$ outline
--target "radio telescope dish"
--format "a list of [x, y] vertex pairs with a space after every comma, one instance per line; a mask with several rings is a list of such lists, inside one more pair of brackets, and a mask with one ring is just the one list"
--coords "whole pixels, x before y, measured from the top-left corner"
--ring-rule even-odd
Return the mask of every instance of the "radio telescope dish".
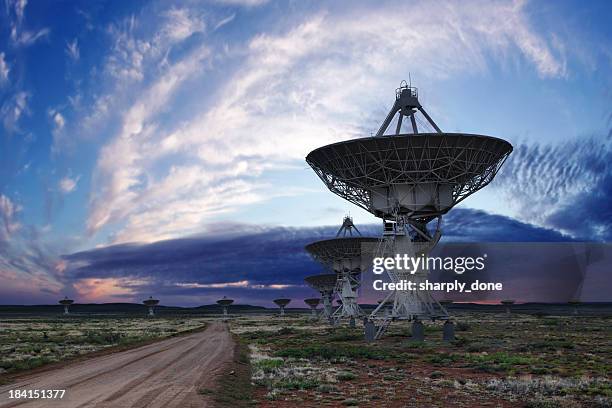
[[285, 315], [285, 308], [291, 301], [291, 299], [285, 298], [281, 298], [273, 300], [274, 303], [280, 307], [280, 315], [281, 317]]
[[69, 306], [73, 304], [75, 300], [69, 299], [66, 295], [65, 298], [60, 300], [58, 303], [64, 306], [64, 315], [68, 315], [69, 313]]
[[332, 315], [333, 323], [337, 324], [341, 318], [348, 318], [352, 327], [356, 318], [364, 315], [357, 302], [357, 291], [360, 285], [361, 272], [368, 268], [369, 254], [374, 252], [378, 239], [370, 237], [353, 236], [353, 230], [360, 235], [351, 218], [347, 216], [343, 219], [343, 223], [338, 232], [336, 238], [319, 241], [309, 244], [305, 248], [310, 255], [327, 269], [334, 272], [337, 276], [336, 291], [342, 300], [342, 304]]
[[[354, 139], [332, 144], [315, 149], [305, 159], [331, 192], [383, 219], [383, 235], [375, 257], [415, 256], [427, 255], [441, 237], [440, 224], [442, 216], [467, 197], [489, 184], [512, 151], [512, 145], [505, 140], [483, 135], [456, 133], [443, 133], [418, 101], [418, 90], [403, 82], [397, 90], [394, 104], [375, 137]], [[448, 318], [447, 312], [427, 291], [391, 291], [385, 300], [393, 303], [392, 313], [388, 317], [380, 304], [369, 318], [378, 323], [377, 339], [384, 333], [391, 321]], [[417, 284], [427, 279], [428, 270], [420, 270], [413, 274], [405, 270], [385, 269], [393, 283], [409, 279]], [[402, 133], [402, 121], [405, 116], [410, 119], [412, 133]], [[417, 113], [426, 119], [420, 126], [434, 129], [421, 134], [417, 125]], [[398, 117], [394, 135], [384, 135], [396, 115]], [[436, 219], [435, 231], [430, 231], [427, 224]]]
[[311, 309], [311, 317], [314, 319], [318, 318], [317, 317], [317, 313], [316, 309], [320, 302], [320, 298], [309, 298], [304, 300], [304, 301]]
[[159, 304], [159, 300], [155, 299], [154, 299], [150, 296], [149, 298], [143, 301], [143, 304], [148, 307], [148, 316], [153, 317], [154, 315], [154, 310], [155, 306]]
[[217, 304], [224, 306], [228, 306], [232, 304], [235, 301], [232, 299], [230, 299], [225, 296], [223, 298], [217, 301]]
[[511, 307], [515, 302], [515, 300], [508, 299], [506, 300], [501, 300], [500, 302], [505, 308], [505, 312], [507, 316], [510, 316], [511, 314]]
[[225, 296], [224, 297], [216, 302], [218, 304], [222, 307], [223, 314], [224, 318], [227, 318], [228, 314], [228, 307], [235, 301], [232, 299], [230, 299]]
[[334, 273], [328, 274], [313, 275], [305, 278], [305, 282], [312, 288], [320, 293], [323, 307], [320, 318], [330, 320], [333, 312], [332, 308], [333, 306], [333, 301], [337, 280], [337, 275]]
[[408, 134], [349, 140], [318, 148], [306, 157], [308, 163], [331, 191], [381, 218], [392, 219], [399, 215], [411, 220], [431, 220], [446, 213], [454, 206], [470, 195], [489, 184], [513, 148], [507, 141], [487, 136], [452, 133]]
[[582, 303], [579, 299], [575, 298], [568, 300], [568, 305], [572, 306], [574, 316], [579, 314], [579, 310], [578, 309], [579, 307]]

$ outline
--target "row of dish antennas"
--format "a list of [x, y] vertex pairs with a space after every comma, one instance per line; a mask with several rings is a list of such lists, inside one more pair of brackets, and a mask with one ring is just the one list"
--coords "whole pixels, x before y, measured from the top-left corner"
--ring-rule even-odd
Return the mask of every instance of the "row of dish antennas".
[[[147, 313], [148, 316], [154, 316], [154, 308], [159, 304], [159, 300], [152, 298], [154, 297], [150, 297], [142, 302], [147, 308], [148, 312]], [[66, 295], [63, 299], [59, 300], [59, 304], [63, 306], [63, 315], [70, 315], [70, 306], [74, 303], [74, 299], [69, 299]]]
[[[222, 309], [223, 318], [227, 319], [229, 315], [228, 312], [229, 306], [234, 303], [234, 300], [225, 296], [216, 302]], [[142, 302], [147, 308], [148, 312], [147, 315], [151, 317], [155, 315], [155, 307], [159, 304], [159, 300], [152, 297], [150, 297]], [[280, 316], [285, 316], [285, 308], [291, 301], [291, 299], [285, 298], [280, 298], [273, 301], [280, 309]], [[70, 299], [66, 296], [57, 303], [62, 305], [64, 309], [64, 315], [70, 314], [70, 306], [74, 303], [74, 299]], [[319, 299], [306, 299], [305, 302], [313, 309], [313, 313], [317, 313], [315, 310], [319, 302]]]
[[[337, 278], [337, 274], [323, 274], [319, 275], [308, 276], [305, 280], [312, 288], [318, 290], [321, 294], [321, 298], [307, 298], [303, 300], [311, 309], [310, 313], [312, 320], [326, 320], [332, 322], [334, 310], [333, 301], [336, 294]], [[229, 307], [235, 301], [225, 296], [215, 303], [221, 306], [224, 320], [229, 317], [228, 311]], [[147, 315], [151, 317], [155, 315], [155, 306], [159, 305], [159, 300], [150, 297], [142, 302], [146, 306], [148, 311]], [[292, 300], [288, 298], [279, 298], [272, 301], [280, 308], [280, 316], [285, 316], [285, 308]], [[64, 315], [69, 315], [69, 307], [75, 302], [66, 296], [58, 302], [64, 307]], [[499, 302], [504, 306], [505, 314], [510, 316], [512, 307], [516, 302], [513, 300], [503, 300]], [[575, 316], [579, 314], [580, 301], [574, 299], [567, 302], [572, 308], [572, 312]], [[453, 301], [446, 299], [438, 302], [447, 308], [449, 308]], [[390, 311], [388, 303], [383, 300], [378, 300], [378, 305]], [[341, 309], [343, 305], [342, 299], [336, 299], [336, 308]], [[319, 314], [318, 307], [321, 303], [323, 306]]]

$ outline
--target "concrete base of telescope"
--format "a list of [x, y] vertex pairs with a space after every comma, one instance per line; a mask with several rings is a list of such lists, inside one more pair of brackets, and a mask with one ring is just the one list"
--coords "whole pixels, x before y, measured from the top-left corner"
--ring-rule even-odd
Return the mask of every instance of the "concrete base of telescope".
[[450, 342], [455, 340], [455, 331], [454, 324], [450, 321], [446, 321], [443, 326], [443, 341]]
[[366, 342], [371, 342], [375, 341], [376, 331], [376, 327], [374, 323], [373, 322], [366, 319], [364, 323], [364, 337]]
[[413, 322], [412, 327], [412, 333], [411, 340], [414, 341], [420, 341], [418, 342], [424, 341], [424, 327], [423, 323], [417, 320]]

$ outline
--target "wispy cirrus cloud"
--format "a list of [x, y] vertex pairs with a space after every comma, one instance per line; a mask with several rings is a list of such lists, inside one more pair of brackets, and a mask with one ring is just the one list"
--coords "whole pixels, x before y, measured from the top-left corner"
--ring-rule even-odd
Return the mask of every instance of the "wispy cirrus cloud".
[[26, 47], [32, 45], [40, 39], [47, 37], [50, 32], [50, 28], [44, 28], [37, 30], [31, 31], [24, 28], [25, 10], [27, 4], [27, 0], [6, 0], [6, 10], [9, 18], [11, 19], [10, 24], [10, 35], [13, 45], [20, 47]]
[[60, 180], [59, 185], [60, 190], [65, 194], [71, 193], [72, 192], [76, 189], [80, 176], [75, 177], [71, 177], [67, 176]]
[[6, 61], [5, 53], [4, 52], [0, 52], [0, 86], [1, 86], [8, 82], [9, 78], [10, 67]]
[[261, 6], [266, 4], [270, 1], [268, 0], [213, 0], [213, 2], [226, 5], [235, 6], [248, 7], [246, 8]]
[[[94, 176], [99, 191], [92, 200], [88, 226], [93, 233], [106, 225], [122, 220], [124, 226], [113, 236], [114, 242], [149, 241], [177, 236], [196, 230], [214, 215], [271, 197], [272, 189], [258, 183], [259, 176], [272, 169], [301, 162], [308, 151], [323, 144], [364, 135], [372, 107], [385, 99], [381, 90], [392, 89], [405, 74], [405, 66], [417, 67], [413, 72], [428, 80], [444, 79], [464, 73], [487, 70], [491, 60], [522, 59], [528, 61], [542, 77], [562, 77], [566, 74], [562, 57], [531, 27], [520, 3], [472, 3], [459, 5], [452, 2], [439, 3], [417, 3], [409, 7], [386, 6], [366, 11], [357, 7], [342, 13], [314, 12], [306, 15], [290, 28], [271, 34], [257, 34], [232, 54], [243, 55], [235, 70], [205, 100], [183, 101], [193, 113], [186, 120], [159, 128], [155, 113], [155, 101], [171, 102], [182, 85], [202, 74], [201, 70], [186, 72], [172, 86], [153, 97], [153, 84], [146, 93], [145, 103], [136, 99], [121, 120], [123, 128], [102, 150]], [[142, 61], [154, 46], [129, 36], [121, 42], [129, 45], [122, 60], [112, 59], [115, 74], [138, 81], [143, 79]], [[190, 33], [204, 28], [193, 24], [189, 13], [182, 12], [177, 26], [163, 32]], [[194, 57], [188, 56], [169, 67], [169, 72]], [[126, 31], [132, 33], [139, 21], [131, 20]], [[165, 84], [167, 80], [163, 73], [152, 83]], [[381, 26], [395, 27], [391, 37]], [[170, 38], [185, 38], [187, 34], [165, 35]], [[212, 61], [224, 56], [217, 53]], [[242, 197], [240, 204], [232, 197]]]
[[516, 218], [548, 228], [552, 228], [580, 239], [608, 241], [612, 240], [612, 208], [609, 204], [612, 200], [612, 170], [609, 164], [612, 160], [612, 129], [605, 135], [577, 138], [572, 141], [561, 144], [546, 144], [534, 143], [517, 145], [498, 178], [492, 185], [503, 191], [516, 213]]
[[35, 43], [39, 40], [45, 38], [49, 35], [50, 31], [48, 28], [44, 28], [37, 31], [26, 31], [18, 32], [15, 30], [12, 32], [11, 37], [16, 45], [21, 46], [29, 46]]
[[67, 56], [73, 61], [78, 61], [80, 57], [80, 51], [78, 43], [78, 39], [75, 38], [73, 41], [67, 43], [65, 51]]
[[16, 217], [19, 207], [10, 200], [7, 196], [0, 194], [0, 245], [5, 245], [11, 237], [22, 225], [17, 221]]
[[29, 113], [28, 103], [30, 98], [30, 93], [23, 91], [18, 91], [9, 98], [8, 97], [0, 108], [0, 116], [4, 127], [9, 133], [20, 132], [19, 122], [23, 116]]
[[63, 285], [58, 278], [54, 269], [58, 259], [53, 253], [58, 253], [40, 241], [40, 230], [30, 225], [25, 224], [21, 219], [23, 208], [6, 195], [0, 193], [0, 281], [2, 281], [2, 296], [4, 303], [23, 303], [23, 299], [29, 296], [34, 296], [40, 299], [52, 293], [56, 293]]

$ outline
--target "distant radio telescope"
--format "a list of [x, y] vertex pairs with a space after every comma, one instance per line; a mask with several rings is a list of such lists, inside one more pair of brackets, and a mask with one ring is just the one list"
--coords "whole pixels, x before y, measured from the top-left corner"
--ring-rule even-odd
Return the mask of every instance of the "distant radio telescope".
[[[511, 144], [504, 140], [488, 136], [458, 133], [443, 133], [418, 101], [418, 90], [404, 81], [396, 91], [396, 97], [392, 108], [375, 136], [343, 141], [315, 149], [305, 159], [330, 191], [371, 213], [383, 220], [383, 235], [375, 257], [416, 256], [427, 255], [441, 238], [441, 218], [456, 205], [491, 182], [512, 150]], [[448, 319], [447, 311], [426, 291], [397, 290], [388, 293], [387, 298], [393, 305], [391, 314], [387, 317], [380, 304], [368, 317], [377, 324], [376, 338], [380, 337], [393, 320]], [[417, 284], [428, 278], [428, 270], [422, 269], [413, 274], [405, 269], [385, 269], [392, 283], [409, 280]], [[396, 115], [397, 122], [394, 134], [384, 135]], [[402, 133], [402, 120], [408, 118], [411, 133]], [[428, 224], [435, 220], [432, 230]], [[431, 128], [422, 133], [423, 128]]]
[[305, 282], [312, 288], [320, 293], [323, 306], [321, 314], [322, 319], [330, 320], [333, 312], [333, 297], [334, 299], [337, 280], [337, 275], [334, 273], [328, 274], [313, 275], [305, 278]]
[[339, 296], [341, 301], [340, 306], [332, 315], [333, 322], [337, 324], [343, 318], [349, 319], [350, 326], [355, 326], [355, 319], [364, 314], [357, 302], [358, 292], [362, 271], [369, 268], [369, 259], [364, 247], [372, 246], [372, 251], [379, 239], [372, 237], [362, 237], [358, 229], [354, 225], [351, 217], [346, 216], [335, 238], [314, 242], [306, 246], [306, 250], [316, 260], [328, 270], [335, 273], [337, 277], [336, 292]]
[[224, 319], [227, 319], [228, 314], [228, 310], [229, 306], [235, 301], [232, 299], [230, 299], [225, 296], [223, 298], [217, 301], [217, 305], [218, 304], [222, 307], [223, 315]]
[[150, 298], [143, 301], [143, 304], [148, 307], [148, 316], [153, 317], [154, 315], [154, 310], [155, 306], [159, 304], [159, 300], [151, 298], [150, 296]]
[[280, 307], [280, 316], [284, 316], [285, 314], [285, 308], [291, 301], [291, 299], [285, 298], [278, 298], [280, 299], [275, 299], [273, 302]]
[[75, 300], [69, 299], [66, 295], [65, 298], [59, 301], [59, 304], [63, 305], [64, 309], [64, 315], [68, 315], [69, 313], [69, 306], [73, 304]]
[[452, 306], [453, 302], [453, 300], [447, 299], [443, 299], [439, 300], [439, 303], [442, 307], [443, 308], [447, 310]]
[[318, 318], [317, 317], [317, 307], [320, 303], [320, 299], [318, 298], [309, 298], [304, 300], [304, 301], [311, 309], [311, 317], [314, 319]]
[[568, 304], [572, 307], [574, 316], [575, 315], [579, 315], [579, 311], [578, 308], [581, 303], [582, 303], [580, 300], [576, 299], [572, 299], [568, 301]]
[[512, 315], [511, 314], [511, 306], [516, 302], [513, 300], [507, 299], [509, 300], [503, 300], [499, 302], [503, 305], [504, 305], [506, 314], [508, 316]]

